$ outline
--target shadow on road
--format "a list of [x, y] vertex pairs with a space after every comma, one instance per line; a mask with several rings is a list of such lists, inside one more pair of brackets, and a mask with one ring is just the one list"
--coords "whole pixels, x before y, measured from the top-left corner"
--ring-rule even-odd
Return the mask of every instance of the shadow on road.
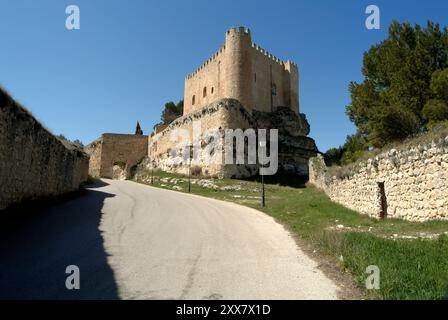
[[[46, 208], [42, 207], [33, 210], [30, 206], [20, 209], [30, 211], [19, 213], [12, 223], [4, 223], [0, 231], [0, 299], [119, 299], [118, 292], [112, 269], [109, 267], [101, 233], [99, 229], [102, 214], [101, 212], [105, 199], [115, 195], [95, 190], [98, 185], [92, 185], [90, 189], [62, 203], [55, 204]], [[75, 265], [79, 267], [80, 273], [80, 290], [68, 290], [65, 285], [66, 278], [70, 275], [65, 272], [67, 265]]]

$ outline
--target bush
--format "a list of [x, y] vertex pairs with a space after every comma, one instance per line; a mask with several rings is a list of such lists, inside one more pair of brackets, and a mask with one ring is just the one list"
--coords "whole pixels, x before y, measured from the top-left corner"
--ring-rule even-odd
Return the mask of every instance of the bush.
[[324, 156], [325, 162], [327, 166], [338, 165], [342, 164], [341, 163], [341, 159], [343, 155], [343, 148], [341, 147], [337, 148], [331, 148], [325, 152]]
[[430, 87], [432, 94], [438, 99], [445, 100], [443, 101], [448, 102], [448, 68], [447, 68], [443, 70], [438, 70], [433, 73], [432, 75]]
[[421, 131], [420, 121], [416, 115], [413, 112], [401, 107], [390, 106], [377, 116], [376, 122], [371, 137], [372, 142], [374, 147], [381, 147], [392, 141], [401, 141], [408, 137], [416, 134]]
[[448, 106], [444, 101], [440, 100], [429, 100], [425, 105], [422, 112], [424, 119], [428, 121], [428, 125], [429, 127], [433, 127], [436, 123], [443, 121], [448, 120]]

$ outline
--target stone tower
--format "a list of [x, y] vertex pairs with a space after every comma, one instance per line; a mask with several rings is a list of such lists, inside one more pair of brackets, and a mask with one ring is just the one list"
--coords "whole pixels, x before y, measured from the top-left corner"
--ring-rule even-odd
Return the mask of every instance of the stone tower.
[[224, 76], [224, 88], [223, 97], [233, 98], [241, 102], [241, 103], [249, 112], [252, 111], [253, 106], [252, 97], [252, 76], [251, 45], [252, 44], [250, 31], [241, 26], [239, 29], [232, 28], [226, 32], [225, 43]]

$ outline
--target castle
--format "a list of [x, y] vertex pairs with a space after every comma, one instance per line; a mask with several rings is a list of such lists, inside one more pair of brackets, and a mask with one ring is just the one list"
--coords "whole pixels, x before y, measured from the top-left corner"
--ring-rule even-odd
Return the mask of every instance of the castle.
[[279, 106], [289, 106], [294, 112], [299, 113], [298, 84], [298, 69], [296, 64], [290, 61], [282, 61], [252, 42], [249, 29], [242, 27], [238, 29], [232, 28], [226, 32], [224, 45], [194, 72], [185, 78], [184, 93], [184, 115], [192, 112], [220, 99], [227, 98], [239, 100], [248, 112], [255, 110], [263, 112], [272, 112]]
[[[166, 171], [186, 174], [190, 168], [186, 163], [179, 163], [179, 155], [173, 154], [174, 143], [171, 136], [175, 130], [182, 130], [194, 138], [193, 127], [199, 125], [202, 132], [212, 129], [219, 131], [221, 142], [225, 142], [223, 136], [225, 129], [278, 129], [278, 153], [280, 169], [300, 175], [308, 175], [308, 159], [317, 154], [317, 148], [313, 139], [308, 137], [310, 128], [305, 115], [299, 112], [299, 97], [298, 92], [299, 78], [297, 65], [290, 61], [282, 61], [252, 42], [249, 28], [230, 28], [225, 35], [225, 44], [195, 71], [185, 77], [184, 88], [184, 109], [183, 116], [164, 126], [157, 126], [152, 134], [148, 136], [105, 134], [87, 147], [85, 151], [91, 155], [90, 175], [112, 178], [129, 177], [141, 169], [156, 168]], [[258, 166], [251, 164], [244, 165], [238, 164], [210, 163], [204, 162], [202, 156], [211, 141], [204, 137], [197, 137], [192, 143], [200, 146], [200, 151], [194, 161], [195, 172], [204, 176], [219, 177], [247, 177], [256, 174]]]

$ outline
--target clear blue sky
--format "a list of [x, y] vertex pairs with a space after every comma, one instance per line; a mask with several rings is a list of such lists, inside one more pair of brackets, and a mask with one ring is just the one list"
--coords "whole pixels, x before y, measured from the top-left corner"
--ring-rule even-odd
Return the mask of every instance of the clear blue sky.
[[[361, 81], [362, 53], [372, 45], [385, 38], [388, 26], [392, 19], [424, 24], [428, 19], [447, 25], [448, 1], [376, 1], [349, 0], [341, 1], [277, 1], [243, 0], [209, 1], [91, 0], [13, 0], [0, 0], [0, 83], [54, 133], [89, 143], [104, 132], [133, 133], [138, 119], [146, 135], [159, 120], [164, 103], [171, 100], [177, 101], [183, 98], [183, 79], [223, 44], [225, 31], [230, 27], [243, 25], [251, 28], [253, 41], [283, 60], [291, 59], [299, 64], [301, 111], [306, 114], [311, 125], [311, 134], [321, 151], [343, 143], [346, 135], [354, 132], [354, 128], [345, 115], [345, 106], [349, 103], [348, 85], [351, 80]], [[79, 5], [81, 12], [81, 30], [68, 31], [65, 27], [65, 7], [71, 4]], [[364, 23], [367, 16], [364, 12], [368, 4], [378, 5], [381, 10], [381, 30], [366, 30]]]

